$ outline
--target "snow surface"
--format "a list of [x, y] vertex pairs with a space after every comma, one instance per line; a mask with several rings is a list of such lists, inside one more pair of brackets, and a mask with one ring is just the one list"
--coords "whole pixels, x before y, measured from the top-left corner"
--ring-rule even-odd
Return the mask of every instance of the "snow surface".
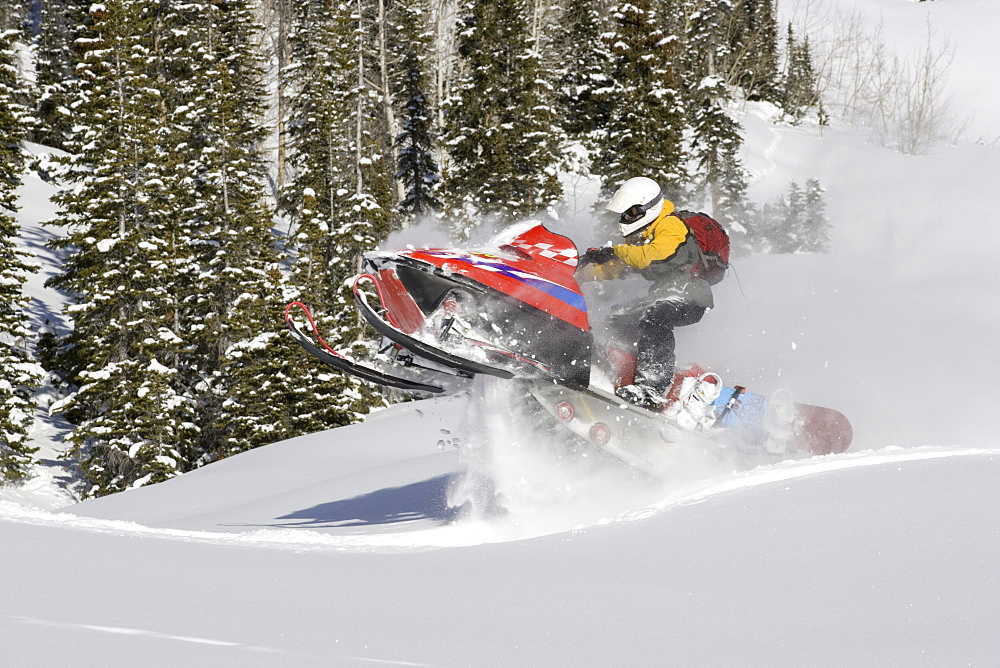
[[[988, 0], [842, 0], [874, 21], [902, 51], [919, 49], [928, 15], [949, 32], [955, 51], [949, 82], [961, 110], [976, 109], [975, 123], [957, 142], [911, 157], [868, 143], [865, 131], [834, 121], [828, 128], [775, 126], [765, 107], [749, 105], [745, 113], [752, 198], [763, 204], [784, 192], [792, 179], [818, 178], [826, 189], [834, 235], [831, 254], [745, 257], [716, 291], [716, 307], [698, 326], [678, 330], [678, 352], [762, 393], [786, 387], [803, 401], [837, 407], [855, 424], [855, 444], [846, 454], [781, 462], [741, 460], [700, 452], [668, 483], [653, 482], [597, 456], [568, 456], [526, 422], [511, 421], [503, 384], [483, 382], [464, 394], [390, 407], [358, 425], [281, 442], [219, 462], [164, 483], [73, 506], [67, 474], [54, 461], [67, 425], [41, 415], [34, 436], [43, 451], [37, 477], [20, 488], [0, 488], [0, 655], [6, 665], [608, 665], [996, 665], [1000, 645], [1000, 450], [997, 446], [1000, 365], [994, 343], [1000, 324], [999, 146], [982, 138], [1000, 137], [1000, 83], [991, 52], [1000, 28], [1000, 5]], [[51, 186], [29, 174], [22, 192], [24, 240], [45, 268], [27, 287], [35, 302], [32, 323], [64, 327], [60, 296], [41, 284], [57, 262], [42, 242], [59, 231], [37, 225], [52, 215]], [[582, 240], [593, 233], [581, 220], [566, 219], [566, 230]], [[468, 500], [461, 513], [448, 504]]]

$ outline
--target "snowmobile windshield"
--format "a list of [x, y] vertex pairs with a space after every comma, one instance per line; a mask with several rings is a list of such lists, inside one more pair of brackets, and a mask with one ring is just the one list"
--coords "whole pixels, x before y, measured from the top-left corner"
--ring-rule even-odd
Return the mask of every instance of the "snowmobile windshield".
[[505, 228], [495, 235], [486, 245], [487, 249], [498, 249], [504, 246], [509, 245], [519, 237], [535, 227], [543, 224], [540, 220], [532, 219], [513, 224]]

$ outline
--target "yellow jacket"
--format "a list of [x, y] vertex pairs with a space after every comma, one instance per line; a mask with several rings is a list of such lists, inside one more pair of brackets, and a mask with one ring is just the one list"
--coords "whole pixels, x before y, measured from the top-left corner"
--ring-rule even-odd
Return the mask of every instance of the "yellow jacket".
[[627, 243], [612, 246], [616, 259], [600, 265], [587, 265], [580, 277], [585, 280], [604, 280], [622, 278], [629, 268], [636, 270], [646, 279], [653, 282], [647, 298], [655, 300], [677, 297], [692, 301], [710, 309], [713, 304], [710, 286], [706, 281], [692, 277], [690, 271], [693, 264], [700, 260], [700, 250], [694, 236], [684, 222], [674, 214], [674, 205], [665, 199], [663, 211], [652, 223], [640, 232], [641, 238], [637, 244]]
[[673, 214], [675, 205], [665, 199], [663, 211], [654, 221], [640, 232], [641, 239], [639, 244], [624, 243], [611, 246], [617, 259], [601, 265], [589, 265], [585, 279], [607, 280], [621, 277], [628, 266], [641, 271], [645, 277], [655, 282], [664, 271], [675, 271], [682, 268], [687, 268], [699, 259], [697, 243], [682, 220]]
[[[627, 243], [614, 245], [613, 249], [617, 257], [626, 264], [636, 269], [645, 270], [655, 262], [669, 262], [683, 249], [690, 235], [690, 231], [681, 219], [673, 214], [674, 205], [665, 199], [663, 211], [652, 223], [640, 232], [646, 243], [636, 245]], [[682, 259], [692, 263], [698, 258], [691, 258], [685, 253]], [[672, 264], [684, 264], [684, 261]]]

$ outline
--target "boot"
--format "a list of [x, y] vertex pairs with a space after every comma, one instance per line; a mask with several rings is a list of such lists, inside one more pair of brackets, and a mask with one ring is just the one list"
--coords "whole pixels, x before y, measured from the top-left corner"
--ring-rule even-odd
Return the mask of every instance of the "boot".
[[665, 412], [670, 417], [680, 426], [686, 429], [695, 429], [702, 426], [709, 427], [713, 425], [717, 417], [716, 412], [711, 408], [713, 403], [721, 393], [723, 385], [720, 377], [713, 373], [704, 373], [697, 377], [684, 377], [680, 378], [678, 397], [668, 405]]
[[641, 383], [636, 383], [624, 386], [618, 388], [615, 393], [618, 397], [626, 401], [631, 404], [647, 409], [656, 411], [661, 410], [666, 402], [666, 398], [659, 393], [656, 389], [648, 385]]

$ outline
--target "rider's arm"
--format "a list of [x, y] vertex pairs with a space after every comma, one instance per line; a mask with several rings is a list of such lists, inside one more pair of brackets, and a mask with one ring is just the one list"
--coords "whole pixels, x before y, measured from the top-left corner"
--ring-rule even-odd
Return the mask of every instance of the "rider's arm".
[[648, 234], [643, 234], [651, 240], [644, 245], [620, 244], [613, 246], [616, 256], [628, 265], [637, 269], [644, 269], [654, 262], [668, 259], [676, 253], [678, 249], [685, 241], [689, 232], [687, 226], [678, 217], [670, 215], [654, 222], [648, 230]]

